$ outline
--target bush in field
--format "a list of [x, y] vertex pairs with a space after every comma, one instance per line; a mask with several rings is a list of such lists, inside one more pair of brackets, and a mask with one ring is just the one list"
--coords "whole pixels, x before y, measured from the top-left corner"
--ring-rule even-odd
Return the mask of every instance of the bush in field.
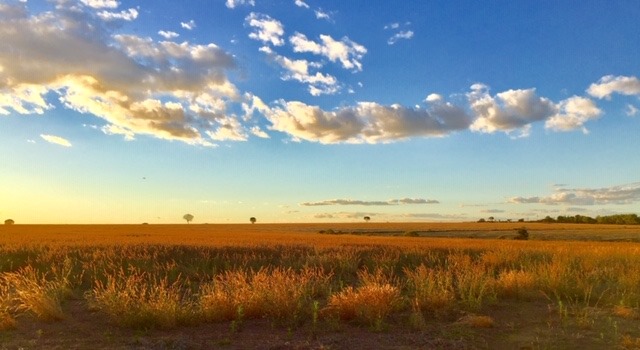
[[517, 240], [528, 240], [529, 238], [529, 234], [526, 228], [518, 228], [517, 231], [518, 236], [514, 238]]
[[4, 224], [7, 225], [13, 225], [15, 223], [13, 219], [8, 219], [4, 221]]

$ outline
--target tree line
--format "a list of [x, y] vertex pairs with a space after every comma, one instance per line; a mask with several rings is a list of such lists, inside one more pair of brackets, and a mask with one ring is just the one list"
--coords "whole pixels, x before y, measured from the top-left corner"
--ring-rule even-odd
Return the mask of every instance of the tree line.
[[549, 216], [547, 216], [543, 219], [537, 221], [537, 222], [550, 223], [577, 223], [600, 224], [613, 224], [632, 225], [636, 225], [640, 224], [640, 217], [636, 214], [617, 214], [615, 215], [598, 216], [595, 218], [581, 215], [569, 216], [559, 216], [555, 219]]

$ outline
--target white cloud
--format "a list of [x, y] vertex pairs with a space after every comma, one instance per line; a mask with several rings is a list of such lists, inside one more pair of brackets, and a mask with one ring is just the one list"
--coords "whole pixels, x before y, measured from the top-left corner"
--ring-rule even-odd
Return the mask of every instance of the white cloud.
[[97, 9], [106, 8], [114, 9], [118, 7], [119, 6], [119, 2], [114, 0], [81, 0], [81, 4], [82, 3], [86, 6]]
[[138, 12], [135, 8], [130, 8], [130, 9], [117, 12], [102, 11], [97, 13], [98, 17], [106, 21], [113, 21], [118, 20], [131, 21], [135, 20], [138, 16]]
[[337, 79], [331, 75], [319, 72], [311, 73], [311, 69], [316, 70], [322, 67], [322, 64], [305, 60], [293, 60], [283, 56], [275, 54], [269, 47], [264, 47], [259, 50], [264, 52], [277, 63], [286, 71], [281, 78], [284, 80], [294, 80], [308, 85], [308, 90], [311, 95], [316, 96], [324, 94], [334, 94], [338, 92], [340, 88]]
[[440, 95], [435, 93], [431, 93], [433, 94], [430, 94], [426, 97], [425, 102], [434, 103], [443, 101], [443, 97]]
[[340, 143], [381, 143], [392, 142], [417, 136], [427, 137], [444, 136], [458, 130], [463, 130], [469, 127], [470, 121], [468, 117], [462, 109], [448, 103], [442, 103], [436, 104], [427, 109], [421, 108], [409, 108], [398, 105], [386, 106], [371, 102], [361, 102], [352, 107], [343, 107], [334, 111], [324, 111], [318, 107], [295, 101], [291, 102], [280, 101], [279, 105], [266, 113], [266, 117], [272, 124], [271, 129], [289, 134], [295, 139], [327, 144]]
[[158, 34], [166, 39], [171, 39], [176, 38], [180, 35], [178, 33], [171, 31], [165, 31], [162, 30], [158, 31]]
[[320, 35], [320, 43], [309, 40], [304, 34], [296, 33], [288, 39], [293, 46], [294, 52], [308, 52], [323, 56], [334, 62], [340, 62], [343, 68], [358, 71], [362, 71], [362, 65], [361, 61], [363, 57], [368, 51], [365, 47], [345, 37], [338, 41], [327, 35]]
[[574, 96], [570, 98], [562, 101], [558, 105], [558, 113], [550, 117], [545, 123], [545, 128], [557, 131], [571, 131], [580, 128], [584, 133], [588, 133], [588, 131], [584, 125], [588, 121], [596, 119], [603, 113], [595, 104], [592, 100], [582, 97]]
[[329, 13], [325, 12], [321, 9], [318, 9], [314, 11], [314, 12], [317, 19], [322, 19], [326, 20], [331, 21], [331, 18]]
[[394, 22], [396, 23], [391, 23], [387, 25], [384, 26], [384, 28], [385, 30], [390, 29], [398, 29], [400, 27], [400, 23]]
[[180, 24], [182, 28], [189, 30], [193, 30], [196, 26], [196, 24], [194, 20], [191, 20], [187, 22], [181, 22]]
[[616, 204], [631, 204], [640, 201], [640, 182], [604, 188], [593, 189], [585, 188], [570, 189], [564, 188], [555, 189], [554, 193], [546, 197], [513, 197], [508, 199], [508, 203], [523, 204], [535, 203], [551, 205], [565, 204], [566, 205], [593, 205]]
[[55, 144], [66, 147], [72, 147], [72, 144], [66, 139], [58, 136], [45, 134], [40, 134], [40, 137], [46, 141], [50, 143]]
[[637, 77], [608, 75], [603, 77], [596, 83], [591, 84], [587, 91], [587, 93], [594, 97], [602, 99], [602, 98], [609, 99], [612, 94], [616, 93], [624, 95], [640, 95], [640, 81]]
[[232, 9], [238, 6], [243, 5], [251, 6], [255, 6], [255, 1], [253, 0], [227, 0], [225, 4], [228, 8]]
[[309, 9], [310, 8], [308, 4], [307, 4], [302, 0], [295, 0], [295, 2], [294, 2], [296, 6], [305, 8]]
[[123, 34], [114, 35], [109, 26], [90, 13], [78, 12], [91, 9], [76, 8], [72, 11], [65, 10], [66, 3], [60, 3], [55, 11], [32, 15], [21, 5], [0, 5], [0, 36], [4, 45], [13, 49], [9, 52], [0, 50], [0, 63], [3, 79], [0, 83], [0, 113], [7, 114], [12, 111], [23, 114], [41, 113], [56, 107], [48, 101], [55, 94], [63, 107], [104, 119], [108, 125], [102, 131], [109, 134], [120, 134], [129, 139], [138, 134], [145, 134], [160, 138], [207, 146], [212, 144], [203, 138], [203, 132], [217, 128], [216, 120], [226, 117], [227, 104], [241, 101], [241, 97], [226, 77], [228, 71], [235, 68], [235, 59], [214, 44], [196, 45], [166, 41], [157, 42], [149, 38]]
[[250, 128], [250, 132], [254, 135], [260, 138], [270, 138], [270, 136], [258, 126], [254, 126]]
[[236, 118], [227, 117], [217, 120], [218, 128], [213, 131], [205, 131], [213, 140], [220, 141], [245, 141], [248, 139], [248, 135], [239, 121]]
[[327, 200], [316, 202], [305, 202], [299, 204], [302, 206], [322, 206], [345, 205], [370, 206], [387, 206], [400, 205], [423, 204], [437, 204], [440, 202], [436, 200], [431, 200], [416, 198], [405, 198], [403, 199], [393, 199], [385, 201], [367, 201], [363, 200], [343, 199], [339, 199]]
[[284, 28], [281, 22], [272, 18], [267, 15], [255, 13], [252, 13], [244, 19], [246, 24], [255, 29], [249, 36], [252, 39], [260, 41], [266, 44], [270, 43], [275, 46], [280, 46], [284, 45], [284, 41], [282, 37], [284, 34]]
[[627, 104], [625, 113], [626, 113], [627, 116], [633, 116], [637, 115], [640, 111], [638, 108], [633, 105], [629, 104]]
[[414, 32], [410, 30], [406, 31], [401, 31], [397, 33], [390, 38], [389, 38], [387, 42], [389, 45], [393, 45], [399, 40], [403, 39], [407, 40], [412, 38], [414, 34]]
[[488, 91], [488, 86], [481, 84], [475, 84], [471, 86], [472, 91], [467, 94], [471, 109], [475, 113], [476, 119], [470, 127], [472, 131], [491, 133], [498, 131], [502, 131], [508, 133], [519, 131], [521, 135], [527, 135], [529, 125], [534, 122], [544, 120], [555, 113], [557, 109], [554, 103], [546, 98], [536, 96], [535, 89], [515, 90], [510, 90], [491, 96]]

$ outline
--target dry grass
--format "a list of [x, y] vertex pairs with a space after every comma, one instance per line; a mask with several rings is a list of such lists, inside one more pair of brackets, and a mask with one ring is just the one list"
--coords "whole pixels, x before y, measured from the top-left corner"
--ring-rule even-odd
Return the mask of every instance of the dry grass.
[[[325, 225], [219, 225], [25, 226], [15, 225], [0, 232], [0, 329], [12, 329], [25, 313], [44, 320], [65, 320], [65, 299], [84, 295], [88, 306], [107, 316], [119, 326], [135, 328], [170, 328], [207, 322], [239, 322], [248, 318], [264, 319], [291, 327], [312, 322], [353, 322], [380, 330], [389, 319], [404, 320], [408, 314], [416, 328], [434, 319], [467, 313], [484, 313], [501, 300], [558, 304], [560, 318], [586, 319], [592, 328], [595, 315], [580, 311], [600, 308], [619, 317], [618, 322], [635, 321], [640, 303], [640, 243], [520, 241], [506, 240], [345, 235], [337, 237], [317, 234]], [[510, 230], [523, 224], [369, 224], [366, 229], [394, 231], [440, 231]], [[526, 224], [533, 237], [538, 229], [582, 231], [585, 235], [594, 228], [604, 235], [612, 228], [602, 226]], [[459, 321], [471, 327], [489, 327], [495, 321], [485, 315]], [[339, 230], [357, 232], [363, 225], [330, 225]], [[624, 340], [616, 333], [616, 346]], [[632, 228], [618, 227], [621, 231], [632, 232]], [[632, 344], [636, 338], [629, 338], [627, 343]]]

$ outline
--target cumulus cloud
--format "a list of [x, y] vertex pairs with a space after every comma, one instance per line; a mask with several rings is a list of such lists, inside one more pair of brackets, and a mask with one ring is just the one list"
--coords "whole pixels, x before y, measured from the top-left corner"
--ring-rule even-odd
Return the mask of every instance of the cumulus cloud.
[[161, 30], [157, 32], [159, 33], [158, 34], [166, 39], [173, 39], [178, 37], [179, 35], [178, 33], [170, 31], [166, 31]]
[[196, 26], [196, 24], [194, 20], [191, 20], [187, 22], [182, 22], [180, 23], [182, 28], [189, 30], [193, 30]]
[[417, 136], [429, 137], [444, 136], [454, 131], [467, 129], [470, 124], [469, 118], [463, 110], [449, 103], [439, 103], [426, 108], [409, 108], [398, 105], [385, 106], [372, 102], [361, 102], [353, 107], [345, 107], [332, 111], [325, 111], [318, 107], [295, 101], [291, 102], [280, 101], [279, 105], [266, 112], [266, 117], [272, 124], [271, 129], [287, 133], [298, 139], [326, 144], [339, 143], [370, 143], [391, 142]]
[[534, 89], [526, 89], [510, 90], [499, 93], [494, 96], [490, 96], [488, 86], [481, 84], [475, 84], [471, 86], [471, 92], [467, 94], [471, 108], [477, 118], [469, 128], [473, 131], [492, 133], [498, 131], [503, 131], [509, 133], [515, 131], [519, 131], [522, 136], [528, 135], [529, 129], [529, 125], [534, 122], [543, 120], [556, 113], [556, 107], [554, 103], [546, 98], [537, 96]]
[[40, 137], [46, 141], [53, 144], [59, 145], [65, 147], [72, 147], [72, 144], [66, 139], [58, 136], [45, 134], [40, 134]]
[[571, 131], [577, 129], [582, 129], [583, 133], [588, 133], [588, 131], [584, 125], [588, 121], [596, 119], [603, 113], [592, 100], [582, 97], [574, 96], [570, 98], [562, 101], [557, 106], [558, 112], [545, 121], [545, 128], [557, 131]]
[[407, 40], [412, 38], [414, 34], [414, 32], [410, 30], [406, 30], [408, 31], [401, 31], [395, 34], [387, 40], [388, 45], [394, 45], [398, 40], [402, 40], [403, 39]]
[[55, 11], [31, 15], [23, 4], [0, 6], [0, 65], [3, 77], [0, 81], [0, 114], [8, 114], [12, 111], [22, 114], [42, 113], [56, 107], [48, 99], [54, 93], [62, 107], [103, 118], [107, 123], [102, 132], [121, 135], [130, 140], [136, 134], [147, 134], [160, 138], [208, 146], [212, 144], [202, 136], [204, 131], [215, 131], [228, 124], [227, 104], [242, 100], [235, 87], [227, 80], [227, 72], [235, 68], [234, 58], [214, 44], [195, 45], [188, 42], [156, 41], [150, 38], [124, 34], [114, 34], [91, 7], [69, 9], [65, 3], [60, 3]]
[[238, 6], [243, 5], [251, 6], [255, 6], [255, 1], [253, 0], [227, 0], [225, 4], [228, 8], [232, 9]]
[[284, 34], [284, 27], [281, 22], [264, 14], [252, 13], [245, 18], [246, 24], [255, 30], [249, 34], [249, 38], [260, 41], [266, 44], [271, 44], [275, 46], [280, 46], [284, 45], [284, 40], [282, 37]]
[[594, 97], [602, 99], [602, 98], [609, 99], [612, 94], [616, 93], [624, 95], [640, 95], [640, 79], [632, 76], [618, 76], [608, 75], [603, 77], [596, 83], [591, 84], [587, 91], [588, 94]]
[[508, 203], [523, 204], [528, 204], [535, 203], [551, 205], [565, 204], [568, 205], [592, 205], [615, 204], [630, 204], [640, 201], [640, 182], [623, 185], [596, 189], [582, 188], [560, 188], [555, 190], [553, 194], [545, 197], [513, 197], [508, 199]]
[[328, 35], [320, 35], [320, 42], [316, 42], [307, 38], [304, 34], [296, 32], [289, 40], [293, 47], [294, 52], [307, 52], [326, 57], [332, 62], [340, 62], [343, 68], [358, 71], [362, 71], [362, 65], [361, 60], [368, 51], [365, 47], [345, 37], [340, 40], [336, 40]]
[[422, 204], [437, 204], [440, 202], [436, 200], [431, 200], [416, 198], [405, 198], [401, 199], [393, 199], [385, 201], [368, 201], [348, 199], [338, 199], [328, 200], [316, 202], [306, 202], [299, 204], [302, 206], [322, 206], [345, 205], [372, 206], [388, 206], [399, 205]]

